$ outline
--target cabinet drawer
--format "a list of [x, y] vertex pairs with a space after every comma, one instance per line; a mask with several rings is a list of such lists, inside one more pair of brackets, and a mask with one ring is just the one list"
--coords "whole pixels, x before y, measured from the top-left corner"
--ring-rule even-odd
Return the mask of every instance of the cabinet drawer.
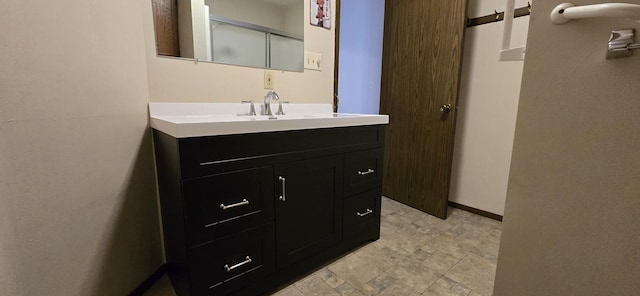
[[344, 200], [344, 237], [347, 238], [360, 234], [364, 231], [371, 231], [380, 232], [379, 231], [380, 215], [381, 191], [378, 189], [353, 196]]
[[348, 153], [345, 156], [345, 196], [373, 189], [380, 186], [382, 175], [382, 165], [383, 149], [372, 149]]
[[191, 246], [209, 241], [215, 238], [248, 228], [258, 226], [273, 219], [273, 200], [274, 192], [273, 167], [262, 167], [236, 171], [183, 181], [186, 226], [188, 243]]
[[190, 273], [192, 277], [191, 288], [194, 295], [222, 295], [250, 284], [274, 272], [275, 268], [275, 247], [273, 222], [263, 227], [255, 228], [191, 249], [189, 253]]

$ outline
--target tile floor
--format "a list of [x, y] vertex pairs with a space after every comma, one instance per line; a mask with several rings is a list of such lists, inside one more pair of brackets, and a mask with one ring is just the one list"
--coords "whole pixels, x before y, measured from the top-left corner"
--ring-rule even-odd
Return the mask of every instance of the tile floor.
[[[382, 198], [382, 207], [381, 238], [377, 241], [368, 244], [341, 258], [274, 294], [274, 296], [337, 295], [451, 295], [488, 296], [492, 295], [500, 237], [502, 227], [500, 222], [450, 207], [448, 220], [441, 220], [387, 198]], [[150, 296], [175, 296], [168, 278], [165, 276], [144, 295]]]

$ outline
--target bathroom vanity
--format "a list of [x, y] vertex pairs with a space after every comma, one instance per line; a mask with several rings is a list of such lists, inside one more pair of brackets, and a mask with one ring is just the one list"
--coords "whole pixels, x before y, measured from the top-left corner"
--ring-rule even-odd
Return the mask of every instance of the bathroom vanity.
[[[261, 295], [286, 285], [304, 274], [360, 245], [379, 238], [384, 125], [389, 122], [386, 115], [335, 114], [318, 110], [312, 106], [286, 106], [298, 111], [307, 108], [316, 112], [299, 112], [272, 118], [239, 115], [247, 106], [215, 104], [212, 108], [194, 105], [181, 107], [151, 103], [150, 108], [159, 186], [164, 240], [168, 273], [177, 295]], [[229, 109], [228, 115], [214, 113]]]

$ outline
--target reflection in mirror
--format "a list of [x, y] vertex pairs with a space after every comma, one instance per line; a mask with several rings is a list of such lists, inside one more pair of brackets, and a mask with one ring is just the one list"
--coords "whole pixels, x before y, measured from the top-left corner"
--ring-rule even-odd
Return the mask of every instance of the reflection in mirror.
[[300, 0], [152, 0], [157, 50], [158, 56], [171, 56], [236, 65], [292, 71], [303, 71], [304, 2]]

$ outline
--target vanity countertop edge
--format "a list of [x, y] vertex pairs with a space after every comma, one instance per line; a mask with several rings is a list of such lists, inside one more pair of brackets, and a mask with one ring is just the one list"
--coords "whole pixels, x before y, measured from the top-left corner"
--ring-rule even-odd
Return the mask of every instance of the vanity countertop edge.
[[252, 116], [245, 114], [249, 109], [246, 104], [224, 103], [149, 103], [150, 121], [150, 127], [176, 138], [183, 138], [224, 135], [283, 131], [370, 125], [385, 125], [389, 123], [389, 115], [333, 113], [331, 104], [288, 104], [284, 106], [286, 115], [264, 116], [266, 115]]

